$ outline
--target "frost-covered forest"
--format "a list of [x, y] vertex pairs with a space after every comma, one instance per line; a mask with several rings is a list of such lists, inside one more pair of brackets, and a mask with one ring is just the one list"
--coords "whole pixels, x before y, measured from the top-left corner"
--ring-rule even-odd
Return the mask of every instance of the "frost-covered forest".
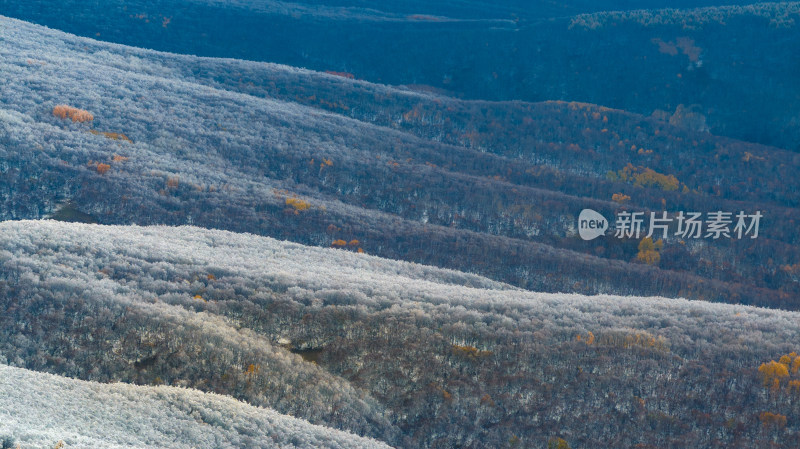
[[[797, 224], [797, 155], [788, 151], [721, 138], [682, 126], [696, 116], [689, 109], [665, 121], [592, 105], [573, 103], [494, 103], [459, 100], [270, 64], [179, 56], [97, 42], [5, 18], [2, 29], [2, 69], [6, 82], [0, 91], [1, 215], [5, 219], [53, 218], [115, 224], [185, 224], [265, 235], [318, 246], [346, 245], [350, 250], [472, 272], [534, 291], [660, 295], [796, 309], [800, 292]], [[669, 211], [761, 210], [764, 215], [760, 240], [666, 241], [658, 264], [639, 263], [637, 239], [579, 240], [575, 228], [576, 213], [587, 206], [612, 217], [618, 210]], [[86, 111], [93, 120], [77, 121], [54, 113], [60, 105]]]
[[65, 447], [118, 449], [135, 447], [187, 449], [201, 447], [294, 448], [388, 448], [385, 444], [328, 428], [312, 425], [304, 421], [261, 408], [253, 407], [223, 396], [174, 387], [148, 387], [125, 384], [100, 384], [29, 371], [0, 364], [0, 394], [4, 400], [0, 403], [0, 446], [51, 449], [61, 442]]
[[[264, 237], [190, 227], [133, 227], [59, 223], [53, 221], [11, 221], [0, 224], [0, 268], [4, 315], [0, 319], [0, 351], [6, 364], [94, 381], [187, 387], [225, 395], [323, 425], [374, 438], [399, 447], [503, 447], [517, 445], [540, 448], [550, 438], [561, 437], [577, 448], [600, 442], [606, 447], [646, 444], [655, 447], [752, 447], [770, 443], [789, 448], [798, 436], [800, 360], [796, 353], [800, 322], [798, 313], [676, 299], [532, 293], [470, 275], [335, 249], [319, 249]], [[787, 367], [786, 374], [766, 372], [770, 363]], [[781, 416], [786, 420], [773, 423], [770, 416]]]
[[306, 0], [285, 1], [257, 0], [0, 0], [0, 13], [80, 35], [133, 46], [185, 54], [274, 62], [316, 70], [345, 73], [368, 81], [440, 90], [454, 96], [487, 100], [559, 100], [588, 102], [648, 115], [658, 110], [673, 112], [681, 105], [695, 105], [714, 134], [800, 151], [800, 131], [797, 125], [800, 103], [796, 58], [800, 45], [796, 32], [800, 21], [800, 2], [759, 3], [743, 0], [595, 0], [536, 1]]
[[[613, 0], [554, 3], [403, 0], [379, 7], [362, 0], [257, 1], [233, 0], [0, 2], [0, 448], [223, 447], [573, 448], [796, 448], [800, 435], [800, 178], [795, 58], [800, 3], [719, 6], [717, 0], [671, 3], [704, 8], [644, 10]], [[742, 212], [763, 214], [758, 239], [678, 238], [673, 223], [664, 239], [602, 237], [588, 242], [578, 236], [576, 218], [586, 208], [610, 218], [620, 213]], [[671, 6], [656, 0], [640, 7]]]

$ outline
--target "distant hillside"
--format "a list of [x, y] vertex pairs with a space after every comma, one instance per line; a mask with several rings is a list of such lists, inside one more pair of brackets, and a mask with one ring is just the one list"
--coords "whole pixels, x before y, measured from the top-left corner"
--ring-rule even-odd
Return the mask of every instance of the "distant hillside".
[[[189, 227], [106, 226], [39, 221], [0, 222], [0, 362], [81, 379], [187, 387], [223, 394], [321, 424], [377, 438], [397, 447], [546, 447], [548, 440], [562, 438], [574, 449], [597, 447], [794, 447], [800, 428], [798, 335], [800, 331], [799, 313], [676, 299], [531, 293], [470, 275], [335, 249], [312, 248], [262, 237]], [[184, 390], [84, 384], [0, 366], [0, 438], [7, 434], [23, 443], [65, 439], [71, 448], [96, 443], [181, 447], [177, 444], [217, 438], [234, 447], [251, 447], [264, 441], [305, 447], [325, 443], [335, 447], [363, 447], [371, 443], [227, 400]], [[102, 419], [102, 430], [69, 425]]]
[[795, 2], [749, 4], [745, 1], [605, 1], [531, 2], [518, 0], [425, 2], [414, 0], [381, 3], [352, 0], [242, 2], [237, 0], [79, 1], [0, 0], [0, 13], [86, 36], [118, 43], [180, 53], [283, 63], [316, 70], [349, 73], [357, 78], [396, 85], [427, 85], [471, 99], [540, 101], [555, 100], [588, 102], [647, 115], [664, 111], [673, 114], [680, 105], [695, 105], [713, 133], [796, 151], [800, 150], [800, 83], [796, 83], [800, 6]]
[[[0, 216], [6, 219], [53, 217], [61, 220], [122, 224], [186, 224], [266, 235], [319, 246], [331, 246], [482, 274], [496, 280], [536, 291], [663, 295], [796, 309], [800, 295], [797, 186], [800, 168], [796, 153], [718, 137], [692, 128], [697, 118], [690, 108], [667, 117], [653, 118], [587, 104], [555, 102], [532, 103], [467, 101], [352, 80], [345, 77], [268, 64], [180, 56], [96, 42], [8, 19], [3, 19], [0, 71], [7, 81], [0, 93]], [[666, 240], [658, 265], [641, 263], [638, 239], [606, 238], [584, 243], [576, 234], [576, 214], [587, 206], [611, 217], [619, 210], [764, 212], [758, 240]]]

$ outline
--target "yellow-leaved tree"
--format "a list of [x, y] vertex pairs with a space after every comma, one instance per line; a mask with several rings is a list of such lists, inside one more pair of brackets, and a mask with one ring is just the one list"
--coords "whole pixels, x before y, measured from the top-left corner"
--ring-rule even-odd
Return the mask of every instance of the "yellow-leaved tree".
[[649, 237], [645, 237], [639, 242], [638, 249], [637, 260], [650, 265], [658, 265], [660, 261], [660, 252], [663, 247], [663, 241], [660, 239], [655, 242]]

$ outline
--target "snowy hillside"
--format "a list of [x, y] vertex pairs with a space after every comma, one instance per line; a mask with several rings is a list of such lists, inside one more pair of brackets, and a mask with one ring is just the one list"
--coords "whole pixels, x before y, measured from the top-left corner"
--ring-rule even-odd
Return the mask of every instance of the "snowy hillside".
[[100, 384], [82, 381], [0, 365], [0, 442], [27, 449], [51, 449], [61, 440], [67, 448], [83, 449], [162, 448], [188, 449], [193, 448], [387, 448], [385, 444], [319, 426], [266, 409], [250, 406], [226, 397], [173, 387], [148, 387], [119, 384]]
[[[729, 447], [752, 447], [777, 432], [794, 436], [798, 431], [798, 405], [791, 393], [798, 371], [790, 371], [776, 389], [766, 388], [759, 367], [785, 355], [791, 368], [800, 330], [800, 313], [674, 299], [529, 293], [474, 276], [335, 249], [318, 249], [258, 236], [186, 227], [105, 226], [44, 221], [17, 221], [0, 223], [0, 310], [0, 352], [11, 365], [92, 380], [182, 386], [224, 394], [322, 424], [370, 436], [400, 447], [456, 446], [501, 448], [509, 439], [536, 446], [555, 436], [568, 437], [576, 448], [594, 441], [627, 445], [635, 434], [647, 441], [684, 441], [701, 447], [709, 441], [706, 433], [690, 433], [699, 407], [710, 417], [701, 426], [713, 426]], [[788, 417], [788, 425], [773, 429], [760, 423], [759, 414], [768, 412]], [[652, 429], [670, 422], [670, 431], [655, 433]]]
[[[407, 448], [543, 448], [562, 439], [574, 449], [594, 447], [792, 447], [800, 436], [800, 324], [798, 154], [785, 150], [712, 135], [700, 111], [682, 104], [647, 116], [591, 104], [558, 101], [496, 102], [457, 99], [431, 86], [394, 87], [357, 80], [347, 72], [324, 73], [266, 63], [171, 54], [101, 42], [0, 16], [0, 447], [13, 439], [26, 447], [51, 447], [60, 439], [70, 447], [259, 447], [363, 447], [378, 445]], [[759, 239], [678, 240], [669, 236], [647, 257], [638, 238], [581, 240], [576, 233], [576, 214], [585, 207], [609, 217], [620, 211], [761, 211], [765, 217]], [[627, 27], [621, 36], [724, 17], [746, 26], [789, 13], [769, 35], [785, 36], [795, 30], [796, 5], [776, 5], [763, 17], [741, 8], [649, 15], [642, 12], [578, 16], [569, 33], [589, 37]], [[363, 8], [364, 2], [260, 2], [271, 13], [341, 23], [468, 27], [472, 11], [451, 22], [404, 12], [420, 3], [414, 0], [380, 11]], [[684, 66], [683, 57], [715, 67], [713, 49], [680, 35], [643, 41], [641, 59]], [[192, 0], [213, 8], [245, 2]], [[688, 80], [706, 66], [695, 64], [678, 79]], [[162, 17], [156, 27], [188, 26]]]
[[[0, 99], [0, 219], [52, 218], [109, 224], [190, 225], [270, 236], [316, 246], [330, 246], [469, 272], [533, 291], [659, 295], [798, 309], [800, 287], [790, 271], [779, 269], [797, 264], [798, 235], [787, 223], [800, 219], [793, 180], [800, 179], [794, 153], [725, 139], [646, 117], [592, 105], [559, 102], [511, 103], [470, 102], [272, 64], [174, 55], [94, 41], [3, 17], [0, 21], [0, 73], [4, 79]], [[620, 205], [611, 199], [621, 192], [628, 196], [630, 209], [646, 211], [666, 205], [685, 210], [761, 210], [766, 217], [759, 246], [740, 241], [691, 242], [690, 248], [668, 239], [659, 266], [637, 263], [637, 240], [583, 242], [575, 232], [576, 213], [588, 207], [610, 216]], [[624, 168], [629, 160], [633, 170], [676, 182], [673, 186], [634, 185], [605, 176]], [[722, 158], [730, 162], [718, 169], [708, 168]], [[730, 179], [723, 193], [717, 180]]]

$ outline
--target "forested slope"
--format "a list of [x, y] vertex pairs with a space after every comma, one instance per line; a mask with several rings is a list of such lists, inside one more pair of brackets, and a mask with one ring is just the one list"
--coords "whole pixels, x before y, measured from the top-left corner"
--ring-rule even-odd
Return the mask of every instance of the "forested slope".
[[[11, 365], [96, 381], [179, 386], [218, 393], [402, 447], [545, 447], [550, 438], [564, 438], [573, 448], [608, 447], [793, 447], [800, 427], [798, 334], [800, 318], [797, 313], [679, 299], [530, 293], [470, 275], [335, 249], [314, 248], [257, 236], [196, 228], [106, 226], [40, 221], [17, 221], [0, 223], [0, 354]], [[158, 397], [168, 390], [148, 390], [147, 397]], [[5, 407], [0, 424], [17, 409]]]
[[531, 2], [518, 0], [452, 2], [327, 0], [268, 1], [210, 0], [66, 0], [55, 2], [36, 0], [0, 0], [0, 14], [35, 22], [91, 38], [178, 53], [274, 62], [317, 70], [341, 72], [357, 78], [396, 85], [424, 85], [470, 99], [539, 101], [552, 100], [588, 102], [648, 115], [694, 105], [714, 134], [800, 151], [800, 85], [796, 82], [800, 7], [797, 2], [752, 3], [747, 1], [685, 0]]
[[[114, 224], [189, 224], [265, 235], [321, 246], [331, 246], [472, 272], [531, 290], [591, 293], [657, 294], [795, 309], [800, 288], [797, 234], [797, 154], [719, 137], [690, 128], [698, 118], [689, 110], [662, 120], [587, 104], [555, 102], [534, 103], [465, 101], [276, 65], [173, 55], [92, 41], [5, 18], [0, 31], [4, 87], [0, 91], [1, 217], [11, 219], [48, 217]], [[640, 263], [640, 239], [604, 238], [585, 243], [576, 234], [576, 218], [582, 208], [592, 208], [610, 218], [620, 211], [762, 211], [760, 238], [681, 241], [667, 238], [658, 264]]]
[[237, 448], [387, 448], [386, 444], [305, 422], [270, 410], [250, 406], [226, 397], [173, 387], [147, 387], [118, 384], [107, 385], [69, 379], [53, 375], [33, 372], [0, 364], [0, 445], [4, 447], [22, 447], [26, 449], [51, 449], [59, 444], [69, 448], [195, 448], [200, 447]]
[[[797, 151], [800, 92], [796, 79], [798, 3], [719, 6], [716, 0], [672, 2], [575, 1], [560, 3], [404, 0], [383, 5], [359, 0], [256, 1], [237, 0], [0, 2], [0, 447], [124, 447], [244, 447], [561, 448], [622, 447], [795, 448], [800, 437], [800, 156]], [[692, 213], [761, 216], [759, 235], [724, 235], [680, 233], [676, 221]], [[615, 216], [664, 214], [663, 239], [624, 235]], [[611, 222], [607, 235], [588, 241], [579, 236], [578, 214], [587, 209]], [[1, 16], [5, 14], [43, 23], [67, 32]]]

